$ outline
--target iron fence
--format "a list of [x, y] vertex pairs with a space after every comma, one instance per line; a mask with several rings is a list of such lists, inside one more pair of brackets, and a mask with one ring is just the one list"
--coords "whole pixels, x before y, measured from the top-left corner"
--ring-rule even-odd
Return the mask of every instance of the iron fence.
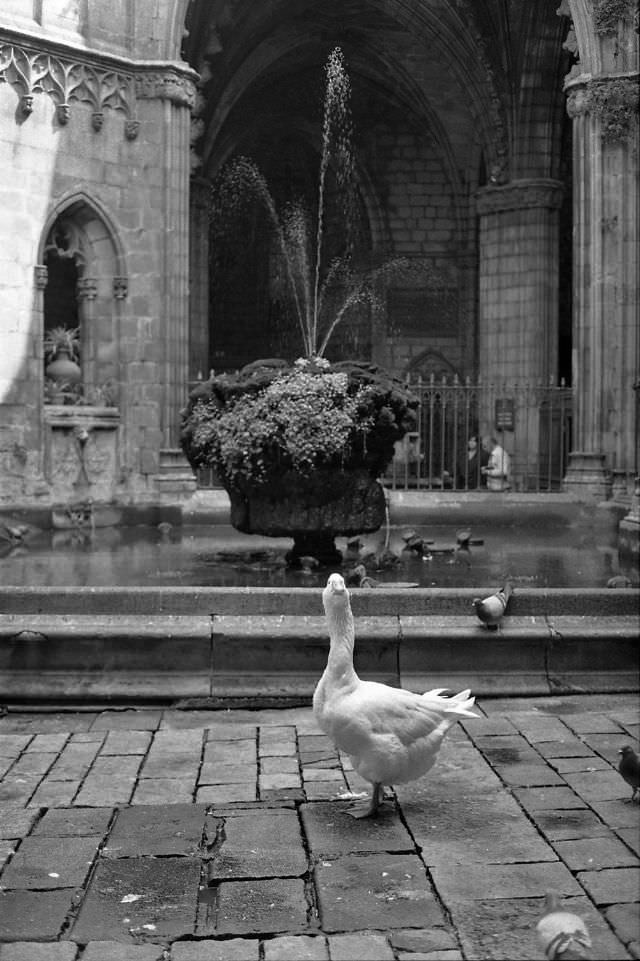
[[[484, 489], [485, 479], [479, 471], [469, 474], [466, 461], [470, 436], [494, 436], [509, 455], [511, 469], [507, 484], [511, 490], [547, 492], [559, 490], [566, 470], [571, 443], [572, 413], [572, 390], [564, 385], [475, 383], [433, 378], [407, 381], [407, 385], [420, 399], [416, 428], [397, 443], [394, 457], [382, 481], [391, 489], [458, 490]], [[221, 486], [213, 469], [205, 468], [197, 472], [198, 487], [217, 488]]]
[[563, 384], [501, 384], [439, 379], [432, 377], [428, 380], [418, 379], [407, 384], [420, 399], [416, 429], [396, 444], [396, 452], [384, 479], [385, 485], [395, 489], [467, 490], [484, 488], [486, 480], [479, 470], [467, 471], [467, 453], [470, 437], [494, 437], [509, 455], [510, 471], [506, 487], [512, 490], [545, 492], [559, 490], [566, 470], [571, 443], [572, 411], [572, 390]]

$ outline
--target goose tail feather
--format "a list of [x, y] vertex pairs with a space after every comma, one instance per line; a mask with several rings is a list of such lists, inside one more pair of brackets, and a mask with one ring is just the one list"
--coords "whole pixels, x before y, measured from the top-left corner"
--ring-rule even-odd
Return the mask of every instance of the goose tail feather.
[[471, 710], [475, 703], [475, 697], [471, 697], [456, 704], [446, 708], [446, 714], [453, 714], [466, 717], [477, 718], [481, 716]]
[[450, 714], [475, 718], [481, 716], [470, 710], [475, 705], [475, 697], [470, 696], [470, 688], [463, 691], [450, 697], [439, 697], [443, 691], [448, 689], [445, 688], [431, 690], [421, 695], [425, 698], [434, 697], [438, 697], [441, 705], [446, 714]]

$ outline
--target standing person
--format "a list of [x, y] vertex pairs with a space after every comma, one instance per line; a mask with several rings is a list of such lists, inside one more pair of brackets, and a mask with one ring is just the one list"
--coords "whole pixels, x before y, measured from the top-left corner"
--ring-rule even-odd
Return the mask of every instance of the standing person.
[[473, 434], [469, 436], [467, 453], [460, 460], [458, 475], [458, 488], [463, 489], [471, 489], [487, 486], [487, 481], [480, 469], [488, 465], [489, 455], [481, 444], [478, 434]]
[[510, 474], [511, 468], [509, 455], [498, 442], [494, 435], [483, 438], [483, 446], [488, 455], [488, 464], [481, 468], [481, 473], [487, 478], [487, 489], [493, 491], [504, 491], [510, 489]]

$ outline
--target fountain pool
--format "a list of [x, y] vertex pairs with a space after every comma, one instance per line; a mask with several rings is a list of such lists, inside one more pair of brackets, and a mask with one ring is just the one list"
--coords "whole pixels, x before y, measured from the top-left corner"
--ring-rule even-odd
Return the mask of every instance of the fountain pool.
[[[267, 538], [241, 534], [228, 525], [195, 525], [149, 527], [139, 526], [32, 532], [17, 546], [0, 541], [0, 583], [6, 586], [55, 587], [97, 586], [317, 587], [326, 584], [327, 570], [290, 570], [285, 566], [285, 553], [293, 546], [290, 538]], [[492, 587], [508, 576], [516, 586], [539, 588], [603, 588], [611, 577], [623, 572], [638, 587], [638, 571], [621, 569], [616, 542], [608, 531], [588, 530], [583, 526], [491, 525], [473, 527], [470, 551], [454, 553], [457, 526], [451, 524], [412, 528], [422, 537], [432, 542], [426, 558], [404, 549], [403, 535], [409, 526], [389, 528], [389, 548], [400, 557], [392, 568], [377, 571], [374, 560], [366, 563], [369, 574], [382, 584], [407, 583], [422, 587]], [[380, 552], [384, 546], [385, 531], [360, 537], [362, 552]], [[353, 567], [356, 561], [347, 554], [342, 566], [343, 572]], [[336, 544], [343, 553], [347, 550], [346, 538], [336, 538]]]

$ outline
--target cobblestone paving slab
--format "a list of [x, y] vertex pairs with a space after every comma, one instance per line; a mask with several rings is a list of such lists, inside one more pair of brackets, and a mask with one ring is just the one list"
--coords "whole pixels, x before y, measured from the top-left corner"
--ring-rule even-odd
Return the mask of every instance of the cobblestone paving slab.
[[124, 945], [120, 943], [111, 941], [91, 941], [85, 948], [82, 954], [82, 961], [164, 961], [165, 955], [163, 947], [151, 944], [134, 945], [130, 944]]
[[[446, 864], [494, 863], [554, 861], [559, 858], [529, 821], [523, 820], [521, 810], [513, 798], [505, 793], [497, 793], [488, 806], [485, 799], [467, 796], [459, 797], [430, 799], [428, 787], [422, 789], [417, 785], [404, 793], [403, 814], [416, 842], [420, 846], [425, 863], [429, 865]], [[458, 829], [462, 820], [466, 826], [462, 836]]]
[[305, 873], [308, 867], [297, 811], [272, 809], [268, 811], [241, 812], [236, 816], [226, 816], [219, 838], [219, 843], [215, 844], [208, 870], [209, 880], [273, 877], [299, 877]]
[[534, 897], [542, 892], [553, 891], [563, 897], [581, 894], [581, 888], [565, 865], [559, 862], [544, 863], [512, 864], [469, 864], [463, 872], [458, 865], [438, 865], [433, 868], [432, 875], [438, 891], [448, 907], [460, 901], [471, 901], [488, 899], [499, 900]]
[[129, 859], [105, 860], [98, 865], [77, 918], [71, 929], [70, 938], [81, 943], [91, 940], [111, 940], [131, 942], [142, 939], [153, 940], [170, 940], [194, 933], [197, 897], [200, 879], [200, 862], [194, 859], [141, 857]]
[[240, 938], [230, 938], [223, 941], [206, 940], [194, 942], [174, 942], [171, 952], [171, 961], [259, 961], [259, 941]]
[[479, 704], [487, 716], [459, 724], [450, 733], [431, 772], [417, 782], [390, 787], [379, 818], [359, 821], [348, 816], [348, 792], [369, 788], [317, 727], [310, 709], [250, 711], [124, 710], [6, 714], [0, 718], [0, 961], [238, 961], [400, 961], [537, 958], [535, 929], [545, 891], [554, 890], [586, 920], [602, 959], [640, 957], [638, 910], [640, 898], [640, 805], [626, 803], [631, 792], [617, 772], [619, 746], [634, 741], [638, 715], [635, 696], [504, 699]]
[[558, 841], [597, 837], [610, 834], [610, 829], [597, 816], [594, 812], [586, 809], [562, 810], [548, 810], [536, 812], [535, 825], [549, 841]]
[[205, 824], [206, 806], [191, 804], [172, 804], [161, 807], [145, 806], [120, 810], [110, 834], [108, 844], [103, 850], [103, 856], [113, 858], [153, 856], [196, 856], [200, 850]]
[[362, 856], [350, 855], [333, 860], [323, 860], [315, 867], [315, 878], [323, 930], [333, 932], [372, 928], [422, 927], [426, 924], [445, 925], [444, 916], [422, 862], [417, 855], [385, 853]]
[[0, 961], [76, 961], [78, 950], [76, 945], [70, 943], [44, 944], [36, 942], [16, 942], [11, 944], [0, 944]]
[[[531, 934], [544, 909], [542, 900], [530, 898], [485, 900], [455, 903], [451, 908], [453, 922], [459, 933], [465, 958], [469, 961], [492, 961], [496, 959], [509, 959], [513, 961], [528, 961], [541, 955]], [[630, 958], [629, 954], [612, 933], [607, 924], [585, 897], [563, 899], [563, 906], [584, 919], [596, 948], [593, 956], [605, 961]]]
[[312, 855], [317, 858], [335, 857], [347, 853], [358, 853], [388, 851], [406, 852], [415, 850], [415, 842], [402, 823], [396, 811], [389, 807], [383, 810], [378, 818], [357, 820], [348, 813], [350, 805], [344, 802], [320, 802], [301, 805], [301, 815], [307, 839]]
[[55, 941], [60, 933], [65, 919], [71, 908], [75, 892], [68, 889], [43, 891], [17, 890], [4, 890], [0, 896], [0, 941], [20, 941], [29, 940], [36, 936], [42, 941]]
[[387, 938], [380, 934], [373, 933], [365, 934], [342, 934], [330, 936], [329, 941], [329, 947], [332, 961], [358, 961], [365, 958], [369, 961], [394, 961], [395, 956]]
[[25, 809], [21, 807], [14, 807], [7, 805], [0, 806], [0, 838], [15, 839], [25, 837], [30, 831], [34, 823], [40, 815], [40, 811]]
[[215, 921], [209, 911], [205, 924], [198, 923], [198, 933], [210, 934], [215, 929], [220, 935], [237, 934], [261, 934], [275, 932], [302, 931], [307, 928], [308, 905], [305, 898], [304, 884], [302, 880], [273, 878], [247, 881], [224, 882], [218, 887], [217, 909]]
[[300, 935], [302, 936], [279, 936], [264, 942], [263, 947], [265, 961], [329, 961], [328, 946], [325, 937]]
[[101, 837], [105, 834], [115, 811], [109, 806], [108, 808], [69, 809], [52, 809], [46, 812], [32, 830], [32, 836], [67, 837], [73, 837], [99, 835]]
[[25, 889], [40, 890], [81, 886], [96, 855], [102, 836], [91, 836], [78, 838], [70, 837], [61, 838], [32, 836], [24, 839], [8, 865], [3, 872], [2, 879], [3, 886], [12, 889]]

